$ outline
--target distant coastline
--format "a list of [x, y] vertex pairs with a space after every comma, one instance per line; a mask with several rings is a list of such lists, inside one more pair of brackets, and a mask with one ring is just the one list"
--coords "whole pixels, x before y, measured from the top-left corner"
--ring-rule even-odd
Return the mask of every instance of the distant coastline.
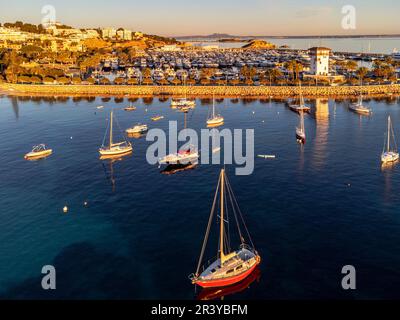
[[[214, 95], [219, 96], [226, 96], [233, 97], [237, 96], [287, 98], [295, 97], [299, 95], [299, 87], [295, 86], [195, 86], [189, 87], [189, 93], [187, 86], [157, 86], [151, 85], [147, 86], [141, 85], [134, 86], [124, 85], [34, 85], [2, 83], [0, 86], [0, 94], [15, 96], [122, 96], [184, 96], [187, 92], [189, 96], [197, 97]], [[400, 94], [400, 84], [395, 84], [391, 85], [348, 86], [303, 86], [302, 93], [308, 97], [318, 97], [325, 98], [342, 96], [343, 97], [356, 96], [362, 93], [363, 95], [368, 96], [395, 94]]]
[[215, 40], [226, 39], [237, 39], [235, 40], [243, 39], [243, 40], [268, 38], [271, 39], [341, 39], [374, 38], [396, 38], [400, 37], [400, 34], [386, 34], [364, 35], [313, 35], [287, 36], [265, 35], [253, 36], [255, 35], [248, 35], [244, 36], [225, 34], [214, 34], [210, 35], [203, 35], [183, 36], [179, 36], [173, 37], [178, 40], [201, 39], [211, 39]]

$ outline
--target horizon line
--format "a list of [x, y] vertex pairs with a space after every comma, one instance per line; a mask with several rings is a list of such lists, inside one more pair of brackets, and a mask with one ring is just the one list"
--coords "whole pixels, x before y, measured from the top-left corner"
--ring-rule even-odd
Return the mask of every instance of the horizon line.
[[340, 37], [344, 38], [361, 37], [400, 37], [400, 33], [394, 33], [372, 34], [357, 34], [347, 35], [341, 34], [311, 35], [235, 35], [220, 33], [212, 33], [214, 34], [196, 35], [183, 35], [181, 36], [169, 35], [166, 37], [181, 38], [192, 38], [201, 37], [205, 38], [209, 37], [222, 38], [228, 37], [239, 38], [294, 38], [318, 38]]

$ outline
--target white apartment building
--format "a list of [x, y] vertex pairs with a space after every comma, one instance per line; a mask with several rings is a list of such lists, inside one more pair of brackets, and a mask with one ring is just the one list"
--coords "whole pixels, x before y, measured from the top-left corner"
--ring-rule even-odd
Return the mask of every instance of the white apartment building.
[[104, 28], [106, 29], [102, 29], [102, 38], [105, 39], [112, 39], [116, 38], [117, 32], [117, 30], [113, 28]]
[[128, 41], [132, 40], [132, 31], [130, 30], [124, 29], [120, 29], [117, 31], [117, 35], [118, 39], [123, 40], [128, 40]]

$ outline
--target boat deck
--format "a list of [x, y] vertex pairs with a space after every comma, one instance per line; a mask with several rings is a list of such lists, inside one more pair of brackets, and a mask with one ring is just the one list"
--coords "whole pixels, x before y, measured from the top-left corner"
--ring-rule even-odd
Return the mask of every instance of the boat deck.
[[200, 275], [200, 279], [204, 281], [210, 280], [214, 280], [227, 277], [228, 276], [234, 276], [242, 273], [247, 270], [251, 267], [256, 263], [256, 255], [252, 252], [247, 249], [242, 249], [237, 251], [235, 255], [226, 261], [221, 268], [221, 260], [219, 259], [213, 263]]

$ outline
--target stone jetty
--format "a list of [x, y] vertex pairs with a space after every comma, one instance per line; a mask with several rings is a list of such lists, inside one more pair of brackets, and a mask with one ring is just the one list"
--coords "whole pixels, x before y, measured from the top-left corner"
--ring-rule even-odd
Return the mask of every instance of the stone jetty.
[[[136, 86], [122, 85], [32, 85], [0, 83], [0, 93], [11, 95], [35, 95], [52, 96], [56, 95], [77, 96], [158, 96], [162, 95], [169, 96], [183, 96], [186, 92], [188, 96], [209, 96], [213, 95], [220, 96], [273, 97], [279, 98], [292, 97], [299, 95], [299, 87], [295, 86], [188, 86], [146, 86], [140, 85]], [[302, 86], [303, 95], [309, 97], [325, 97], [352, 96], [362, 94], [368, 96], [394, 94], [400, 94], [400, 84], [395, 84], [391, 85], [346, 86]]]

